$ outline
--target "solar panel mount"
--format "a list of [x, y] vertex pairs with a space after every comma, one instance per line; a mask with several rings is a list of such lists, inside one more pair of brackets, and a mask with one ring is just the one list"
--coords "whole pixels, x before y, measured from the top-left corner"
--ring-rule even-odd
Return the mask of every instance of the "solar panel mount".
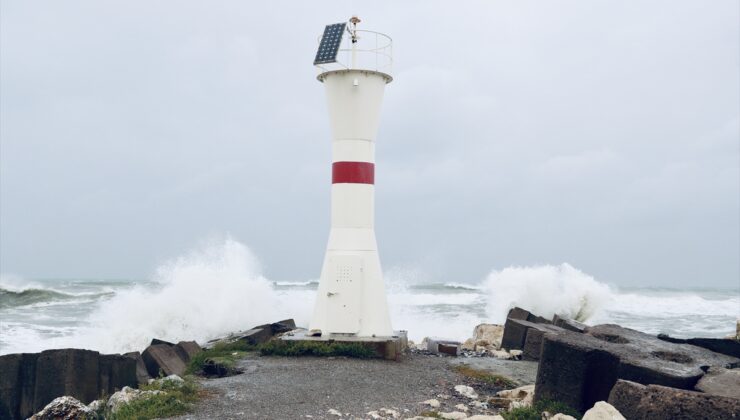
[[336, 62], [336, 59], [345, 29], [346, 29], [346, 23], [339, 23], [335, 24], [331, 24], [326, 26], [317, 51], [313, 65], [332, 63]]

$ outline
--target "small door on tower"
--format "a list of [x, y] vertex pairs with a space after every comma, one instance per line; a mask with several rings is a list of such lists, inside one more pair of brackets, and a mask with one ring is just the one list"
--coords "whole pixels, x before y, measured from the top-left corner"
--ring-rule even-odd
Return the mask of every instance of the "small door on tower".
[[327, 321], [329, 333], [354, 334], [359, 333], [360, 325], [360, 311], [363, 274], [363, 259], [358, 256], [331, 256], [327, 260], [329, 281], [327, 305]]

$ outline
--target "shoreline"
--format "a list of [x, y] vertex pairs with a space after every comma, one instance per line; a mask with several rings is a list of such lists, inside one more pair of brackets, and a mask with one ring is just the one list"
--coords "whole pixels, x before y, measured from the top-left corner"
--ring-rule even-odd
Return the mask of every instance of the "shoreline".
[[[111, 401], [164, 398], [152, 378], [167, 376], [181, 381], [180, 375], [195, 373], [200, 392], [183, 418], [378, 418], [474, 418], [507, 418], [518, 410], [533, 415], [551, 401], [563, 409], [579, 418], [604, 400], [615, 404], [618, 409], [637, 415], [655, 408], [639, 406], [649, 393], [673, 393], [666, 401], [680, 400], [682, 410], [696, 414], [706, 399], [715, 405], [708, 418], [720, 418], [717, 414], [740, 414], [740, 320], [737, 324], [737, 336], [725, 339], [678, 339], [651, 335], [613, 325], [590, 326], [565, 318], [547, 319], [516, 307], [508, 313], [506, 325], [480, 324], [464, 343], [430, 337], [418, 344], [409, 341], [409, 350], [397, 361], [377, 360], [378, 355], [331, 340], [303, 348], [301, 357], [286, 357], [297, 341], [281, 339], [297, 330], [292, 319], [261, 325], [206, 343], [203, 350], [196, 342], [169, 343], [155, 338], [144, 351], [118, 355], [104, 355], [88, 350], [66, 349], [0, 356], [0, 416], [4, 418], [25, 418], [42, 408], [51, 398], [66, 396], [61, 402], [55, 399], [47, 407], [76, 401], [78, 410], [95, 410], [95, 418], [112, 418]], [[109, 400], [96, 401], [101, 396], [113, 394]], [[656, 390], [649, 384], [668, 385]]]

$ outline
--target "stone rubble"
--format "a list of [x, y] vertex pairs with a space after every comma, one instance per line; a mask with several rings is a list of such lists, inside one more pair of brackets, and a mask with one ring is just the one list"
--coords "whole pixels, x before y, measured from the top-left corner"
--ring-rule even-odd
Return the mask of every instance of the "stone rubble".
[[456, 385], [454, 388], [455, 390], [458, 394], [467, 398], [474, 399], [478, 399], [478, 395], [472, 387], [465, 385]]
[[97, 419], [97, 413], [75, 398], [68, 396], [63, 396], [54, 399], [39, 412], [31, 416], [29, 420], [92, 420]]
[[470, 409], [468, 407], [463, 404], [459, 404], [455, 405], [455, 407], [458, 411], [466, 412]]
[[441, 404], [440, 404], [439, 400], [435, 399], [428, 399], [430, 400], [423, 401], [422, 404], [424, 404], [428, 405], [433, 408], [439, 408]]
[[126, 386], [122, 390], [111, 395], [106, 404], [106, 407], [113, 413], [117, 412], [121, 407], [135, 400], [137, 400], [152, 397], [150, 396], [161, 394], [163, 391], [155, 390], [150, 390], [144, 391]]
[[625, 418], [618, 410], [608, 403], [603, 401], [599, 401], [590, 409], [585, 412], [582, 420], [626, 420]]

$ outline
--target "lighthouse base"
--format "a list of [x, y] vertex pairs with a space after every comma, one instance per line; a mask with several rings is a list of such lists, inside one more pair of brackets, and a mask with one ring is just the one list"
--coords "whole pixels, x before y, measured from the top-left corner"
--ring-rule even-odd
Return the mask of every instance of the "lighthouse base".
[[382, 337], [360, 337], [351, 335], [333, 334], [318, 336], [311, 336], [307, 330], [300, 329], [292, 331], [281, 336], [279, 340], [291, 343], [304, 342], [327, 343], [349, 343], [358, 344], [366, 348], [375, 352], [377, 358], [399, 361], [402, 355], [408, 348], [408, 340], [406, 331], [395, 331], [392, 336]]

